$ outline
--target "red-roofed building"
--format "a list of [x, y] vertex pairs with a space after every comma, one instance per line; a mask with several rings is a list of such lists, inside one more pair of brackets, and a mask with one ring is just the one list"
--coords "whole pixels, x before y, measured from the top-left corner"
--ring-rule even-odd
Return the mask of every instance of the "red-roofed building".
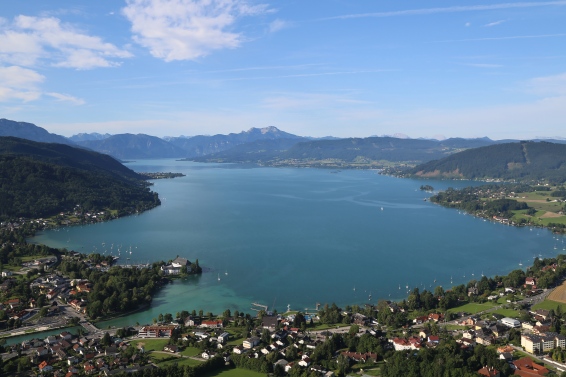
[[433, 320], [435, 322], [443, 321], [444, 317], [442, 314], [438, 313], [430, 313], [428, 317], [429, 320]]
[[203, 328], [222, 328], [223, 326], [223, 324], [221, 320], [213, 320], [209, 321], [202, 321], [200, 327]]
[[45, 361], [44, 361], [39, 364], [39, 368], [40, 372], [47, 372], [52, 370], [53, 369], [52, 366], [48, 365], [49, 364]]
[[526, 377], [543, 376], [550, 372], [549, 370], [543, 366], [535, 363], [528, 357], [524, 357], [513, 362], [515, 366], [515, 371], [514, 375], [517, 375]]
[[525, 285], [529, 285], [534, 286], [536, 285], [536, 279], [533, 277], [527, 277], [525, 281]]

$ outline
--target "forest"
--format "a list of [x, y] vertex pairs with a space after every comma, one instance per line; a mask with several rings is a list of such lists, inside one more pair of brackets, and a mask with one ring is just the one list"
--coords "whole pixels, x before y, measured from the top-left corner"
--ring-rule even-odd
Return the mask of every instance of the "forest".
[[81, 211], [115, 210], [118, 216], [150, 209], [161, 204], [157, 194], [150, 191], [148, 183], [141, 176], [127, 168], [111, 157], [97, 153], [59, 144], [38, 143], [17, 138], [3, 137], [0, 141], [0, 219], [4, 220], [22, 217], [31, 218], [48, 217], [66, 211], [74, 211], [77, 207]]
[[400, 174], [404, 176], [418, 176], [475, 179], [496, 179], [520, 182], [529, 182], [544, 181], [553, 184], [559, 184], [566, 181], [566, 145], [547, 142], [520, 142], [499, 144], [466, 150], [441, 159], [432, 161], [419, 165]]

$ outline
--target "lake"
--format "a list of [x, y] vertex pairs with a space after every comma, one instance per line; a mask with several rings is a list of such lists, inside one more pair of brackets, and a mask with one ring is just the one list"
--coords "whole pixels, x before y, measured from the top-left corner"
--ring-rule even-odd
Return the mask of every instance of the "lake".
[[177, 255], [199, 263], [208, 270], [200, 276], [177, 281], [161, 290], [156, 296], [151, 309], [110, 321], [103, 325], [120, 326], [137, 322], [148, 323], [160, 313], [176, 313], [184, 309], [220, 313], [226, 309], [250, 312], [251, 303], [258, 302], [280, 311], [313, 309], [317, 303], [357, 304], [376, 303], [378, 299], [403, 299], [408, 288], [433, 289], [437, 285], [448, 286], [467, 282], [482, 275], [503, 275], [514, 269], [531, 264], [534, 256], [550, 257], [563, 250], [564, 242], [546, 230], [511, 227], [486, 221], [423, 201], [430, 195], [418, 189], [423, 184], [431, 184], [436, 190], [480, 184], [478, 182], [411, 180], [379, 175], [376, 171], [279, 168], [261, 168], [238, 165], [206, 164], [169, 160], [146, 160], [126, 164], [139, 172], [182, 172], [186, 177], [156, 181], [152, 189], [159, 193], [163, 205], [142, 214], [99, 224], [47, 231], [37, 235], [32, 241], [86, 253], [94, 252], [120, 254], [120, 264], [174, 259]]

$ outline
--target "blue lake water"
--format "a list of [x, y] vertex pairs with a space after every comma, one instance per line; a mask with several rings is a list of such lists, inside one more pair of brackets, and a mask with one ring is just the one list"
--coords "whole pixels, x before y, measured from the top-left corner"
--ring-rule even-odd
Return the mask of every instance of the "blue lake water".
[[433, 289], [437, 285], [447, 286], [463, 283], [483, 275], [501, 275], [532, 262], [534, 255], [548, 257], [562, 251], [565, 244], [546, 230], [509, 227], [476, 218], [423, 201], [429, 195], [418, 189], [423, 184], [429, 184], [438, 189], [469, 186], [478, 182], [417, 180], [401, 179], [379, 175], [374, 171], [273, 168], [257, 168], [235, 165], [201, 164], [169, 160], [146, 160], [126, 164], [136, 171], [168, 171], [185, 173], [185, 177], [156, 181], [153, 189], [159, 193], [163, 205], [145, 213], [105, 223], [45, 232], [36, 236], [33, 241], [83, 252], [120, 253], [121, 263], [140, 262], [174, 259], [177, 255], [199, 261], [209, 272], [167, 286], [157, 294], [151, 309], [113, 320], [105, 324], [119, 326], [137, 322], [146, 323], [161, 313], [195, 309], [218, 313], [228, 309], [249, 312], [251, 302], [259, 302], [279, 310], [314, 308], [316, 303], [361, 304], [384, 299], [401, 299], [406, 296], [406, 286]]

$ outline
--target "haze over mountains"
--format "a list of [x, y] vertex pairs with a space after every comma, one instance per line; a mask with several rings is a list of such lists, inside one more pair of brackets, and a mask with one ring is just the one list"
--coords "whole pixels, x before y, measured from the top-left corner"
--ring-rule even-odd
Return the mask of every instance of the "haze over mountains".
[[[264, 165], [282, 165], [296, 161], [337, 161], [336, 166], [342, 164], [351, 166], [378, 167], [388, 162], [416, 165], [435, 160], [439, 160], [465, 150], [518, 141], [514, 140], [503, 140], [495, 141], [486, 137], [473, 139], [451, 138], [442, 140], [426, 139], [415, 139], [384, 136], [378, 137], [337, 139], [332, 137], [317, 139], [291, 134], [280, 130], [275, 127], [252, 128], [247, 131], [225, 135], [202, 135], [190, 137], [183, 136], [162, 138], [143, 134], [119, 134], [115, 135], [92, 133], [75, 135], [69, 138], [50, 133], [42, 128], [29, 123], [0, 119], [0, 136], [13, 136], [36, 141], [62, 143], [84, 148], [110, 155], [118, 159], [180, 158], [203, 162], [257, 163]], [[566, 140], [548, 140], [554, 143], [566, 143]]]

